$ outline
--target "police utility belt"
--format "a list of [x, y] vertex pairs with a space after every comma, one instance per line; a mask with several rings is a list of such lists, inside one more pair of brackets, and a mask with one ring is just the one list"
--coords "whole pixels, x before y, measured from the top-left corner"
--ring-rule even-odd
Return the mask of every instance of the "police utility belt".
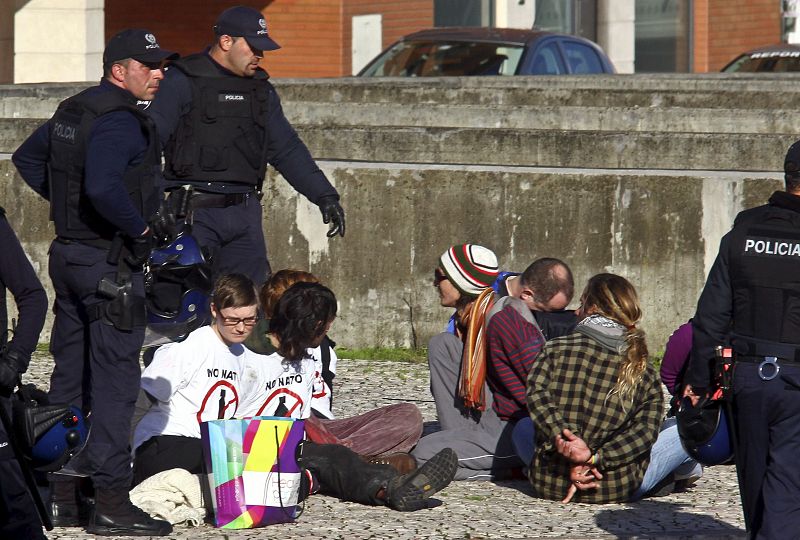
[[210, 208], [224, 208], [245, 203], [258, 195], [255, 190], [241, 193], [215, 193], [198, 191], [191, 184], [183, 187], [172, 190], [169, 195], [170, 204], [177, 217], [182, 217], [191, 210]]
[[761, 379], [765, 381], [769, 381], [775, 379], [780, 373], [781, 364], [800, 366], [800, 348], [787, 344], [783, 344], [767, 345], [755, 343], [748, 343], [746, 354], [736, 354], [736, 361], [743, 363], [754, 363], [758, 364], [758, 374]]

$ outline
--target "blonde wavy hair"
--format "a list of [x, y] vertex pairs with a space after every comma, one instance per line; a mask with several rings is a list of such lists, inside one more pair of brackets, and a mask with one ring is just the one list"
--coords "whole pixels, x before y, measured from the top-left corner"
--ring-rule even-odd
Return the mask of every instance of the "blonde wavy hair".
[[618, 275], [603, 272], [590, 278], [582, 295], [582, 305], [586, 307], [588, 312], [602, 315], [626, 327], [625, 337], [627, 346], [619, 371], [619, 377], [613, 392], [618, 394], [623, 404], [631, 402], [647, 366], [648, 352], [644, 332], [637, 326], [642, 314], [637, 293], [633, 285], [626, 279]]

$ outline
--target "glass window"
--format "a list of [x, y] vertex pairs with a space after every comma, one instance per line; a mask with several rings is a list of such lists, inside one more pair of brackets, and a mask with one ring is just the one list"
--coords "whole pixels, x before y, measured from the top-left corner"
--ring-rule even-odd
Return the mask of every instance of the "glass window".
[[737, 59], [724, 69], [725, 72], [795, 72], [800, 71], [800, 51], [770, 51], [772, 52], [756, 53], [749, 55], [743, 55]]
[[691, 71], [689, 34], [691, 19], [691, 0], [636, 0], [635, 5], [635, 72], [687, 72]]
[[486, 26], [490, 27], [494, 25], [494, 0], [434, 0], [434, 27], [440, 27], [463, 26], [476, 26], [474, 27]]
[[573, 34], [574, 29], [573, 4], [572, 0], [536, 0], [535, 9], [535, 28], [554, 32]]
[[531, 67], [532, 74], [537, 75], [557, 75], [565, 72], [559, 53], [558, 49], [554, 41], [538, 48], [532, 60]]
[[566, 57], [566, 61], [569, 66], [571, 73], [576, 74], [602, 73], [604, 71], [600, 60], [596, 52], [590, 47], [584, 44], [575, 42], [568, 40], [563, 40], [561, 43]]
[[463, 76], [486, 75], [512, 75], [516, 73], [523, 50], [521, 46], [498, 43], [413, 41], [400, 43], [385, 53], [363, 73], [363, 76]]

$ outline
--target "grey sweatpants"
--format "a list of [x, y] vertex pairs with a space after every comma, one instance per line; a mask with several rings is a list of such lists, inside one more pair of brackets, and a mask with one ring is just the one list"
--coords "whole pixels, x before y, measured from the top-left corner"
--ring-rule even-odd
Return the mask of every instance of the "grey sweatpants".
[[445, 447], [453, 448], [459, 459], [455, 480], [489, 480], [506, 475], [509, 469], [523, 466], [514, 451], [511, 440], [513, 424], [499, 418], [492, 407], [492, 395], [489, 387], [485, 388], [486, 410], [480, 413], [465, 408], [462, 400], [457, 396], [463, 344], [457, 337], [447, 332], [433, 337], [429, 343], [428, 356], [432, 394], [436, 403], [437, 414], [442, 430], [422, 437], [412, 453], [420, 464], [428, 460]]

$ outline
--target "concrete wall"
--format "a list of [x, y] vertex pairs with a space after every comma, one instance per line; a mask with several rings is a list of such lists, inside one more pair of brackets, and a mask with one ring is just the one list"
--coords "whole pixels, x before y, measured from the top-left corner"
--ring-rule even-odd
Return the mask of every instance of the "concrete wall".
[[[627, 276], [640, 290], [651, 348], [658, 352], [673, 329], [691, 316], [720, 239], [739, 210], [763, 203], [771, 192], [781, 186], [780, 168], [787, 145], [795, 139], [792, 107], [800, 92], [797, 78], [620, 76], [595, 78], [517, 79], [503, 82], [454, 79], [435, 81], [362, 81], [351, 79], [277, 82], [285, 110], [340, 193], [347, 215], [347, 237], [327, 239], [318, 209], [296, 193], [272, 170], [265, 184], [265, 228], [273, 268], [293, 267], [312, 270], [334, 289], [340, 301], [340, 315], [331, 333], [343, 346], [422, 345], [444, 325], [449, 313], [439, 306], [430, 279], [438, 256], [452, 243], [477, 242], [496, 250], [504, 269], [521, 270], [539, 256], [564, 258], [574, 269], [578, 291], [592, 274], [609, 270]], [[46, 253], [53, 231], [47, 221], [47, 207], [20, 181], [9, 161], [0, 159], [0, 199], [44, 282], [48, 284]], [[60, 99], [78, 90], [81, 86], [0, 86], [0, 154], [12, 151], [53, 109]], [[606, 124], [581, 125], [576, 118], [606, 118]], [[533, 121], [537, 107], [549, 118], [543, 126]], [[525, 120], [514, 125], [514, 106]]]

